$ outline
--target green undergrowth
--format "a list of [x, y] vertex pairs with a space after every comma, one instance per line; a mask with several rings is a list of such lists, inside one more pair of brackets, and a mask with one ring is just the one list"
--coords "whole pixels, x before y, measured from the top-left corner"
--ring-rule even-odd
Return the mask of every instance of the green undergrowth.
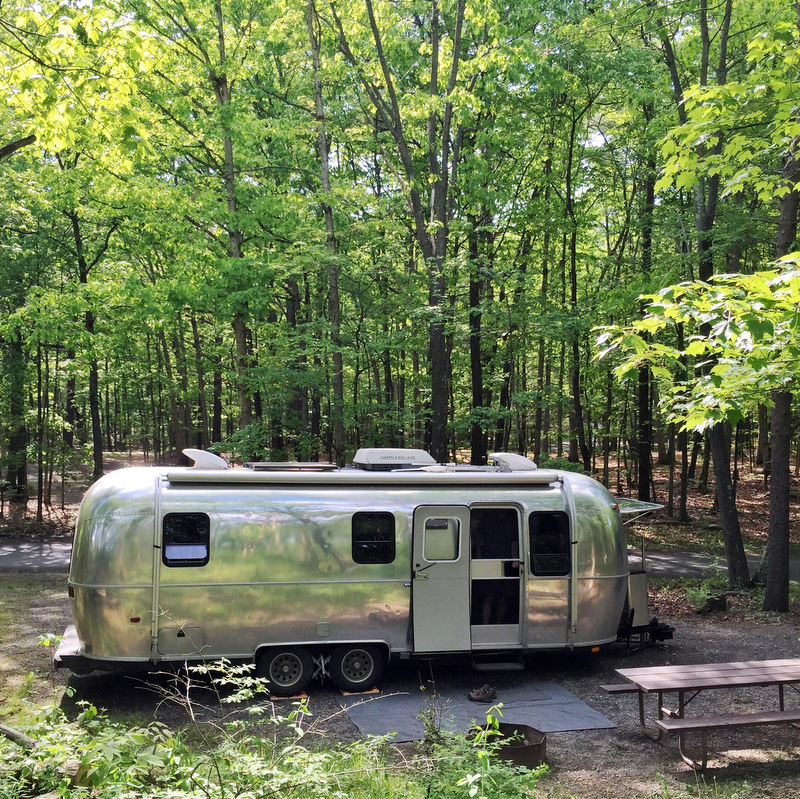
[[[646, 549], [665, 551], [681, 551], [707, 555], [724, 559], [724, 544], [721, 530], [718, 524], [696, 522], [683, 524], [663, 523], [639, 524], [629, 528], [627, 537], [630, 545], [637, 550], [641, 548], [642, 539], [644, 539]], [[743, 532], [743, 540], [746, 551], [760, 556], [764, 551], [766, 539], [755, 539]], [[800, 555], [800, 543], [792, 541], [789, 546], [791, 555]]]
[[[707, 578], [651, 578], [648, 582], [656, 594], [656, 603], [660, 592], [665, 595], [677, 592], [682, 593], [689, 605], [698, 611], [709, 607], [709, 600], [727, 595], [731, 598], [727, 610], [746, 615], [762, 617], [766, 620], [773, 617], [782, 618], [782, 614], [767, 613], [762, 610], [765, 596], [765, 588], [763, 584], [754, 585], [750, 589], [730, 592], [725, 573], [718, 573]], [[800, 583], [792, 580], [789, 584], [789, 612], [800, 612]], [[712, 606], [710, 612], [714, 612]]]
[[702, 774], [695, 775], [696, 783], [687, 785], [680, 788], [671, 788], [663, 777], [661, 779], [662, 789], [647, 799], [746, 799], [753, 795], [753, 786], [747, 781], [720, 782], [714, 777], [708, 778]]
[[185, 798], [232, 797], [243, 799], [290, 796], [297, 799], [356, 798], [371, 799], [461, 797], [468, 799], [513, 799], [530, 796], [543, 770], [518, 768], [495, 756], [501, 744], [496, 734], [498, 708], [490, 710], [486, 724], [467, 735], [429, 730], [421, 744], [409, 753], [392, 744], [390, 737], [371, 738], [340, 746], [319, 736], [305, 701], [297, 702], [285, 716], [276, 716], [272, 702], [260, 700], [265, 685], [246, 671], [222, 662], [213, 677], [222, 702], [240, 706], [229, 717], [175, 731], [159, 723], [131, 727], [111, 720], [89, 703], [80, 703], [81, 711], [72, 721], [55, 705], [32, 710], [24, 731], [34, 742], [31, 747], [0, 735], [0, 799], [18, 799], [45, 794], [68, 797], [101, 796], [108, 799], [143, 797]]

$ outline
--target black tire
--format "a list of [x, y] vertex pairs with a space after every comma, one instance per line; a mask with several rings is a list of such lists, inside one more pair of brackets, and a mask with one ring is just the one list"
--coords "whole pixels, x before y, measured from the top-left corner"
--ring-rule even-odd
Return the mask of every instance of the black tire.
[[309, 686], [313, 677], [313, 660], [309, 651], [301, 646], [290, 648], [274, 648], [263, 650], [258, 654], [256, 661], [256, 672], [258, 676], [268, 680], [268, 689], [273, 696], [287, 697], [301, 693]]
[[335, 685], [342, 690], [356, 692], [368, 690], [376, 685], [382, 676], [387, 660], [385, 649], [381, 646], [361, 644], [349, 644], [336, 647], [331, 654], [330, 665], [330, 674]]

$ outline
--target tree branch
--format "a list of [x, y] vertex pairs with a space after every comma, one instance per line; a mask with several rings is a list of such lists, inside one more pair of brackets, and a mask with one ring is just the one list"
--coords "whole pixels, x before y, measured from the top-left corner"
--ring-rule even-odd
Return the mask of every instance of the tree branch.
[[0, 161], [1, 161], [9, 157], [18, 150], [26, 146], [33, 144], [36, 140], [36, 136], [32, 134], [21, 139], [16, 140], [0, 147]]

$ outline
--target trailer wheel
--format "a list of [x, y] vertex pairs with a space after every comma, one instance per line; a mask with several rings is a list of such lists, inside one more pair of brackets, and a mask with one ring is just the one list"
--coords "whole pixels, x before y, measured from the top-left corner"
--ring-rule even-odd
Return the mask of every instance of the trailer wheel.
[[268, 689], [272, 695], [285, 697], [300, 693], [307, 688], [313, 678], [313, 660], [309, 651], [302, 647], [285, 649], [277, 648], [264, 650], [257, 655], [256, 662], [256, 674], [268, 680]]
[[330, 661], [330, 670], [331, 678], [338, 688], [348, 691], [361, 691], [366, 690], [374, 686], [382, 676], [386, 663], [386, 656], [385, 651], [382, 647], [374, 645], [342, 645], [333, 650]]

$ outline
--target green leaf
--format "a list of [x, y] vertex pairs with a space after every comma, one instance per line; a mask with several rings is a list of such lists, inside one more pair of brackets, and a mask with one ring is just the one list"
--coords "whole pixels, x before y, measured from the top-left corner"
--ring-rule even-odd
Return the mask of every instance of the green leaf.
[[685, 353], [690, 356], [700, 356], [707, 352], [707, 346], [705, 341], [699, 339], [695, 339], [690, 342], [685, 349]]

